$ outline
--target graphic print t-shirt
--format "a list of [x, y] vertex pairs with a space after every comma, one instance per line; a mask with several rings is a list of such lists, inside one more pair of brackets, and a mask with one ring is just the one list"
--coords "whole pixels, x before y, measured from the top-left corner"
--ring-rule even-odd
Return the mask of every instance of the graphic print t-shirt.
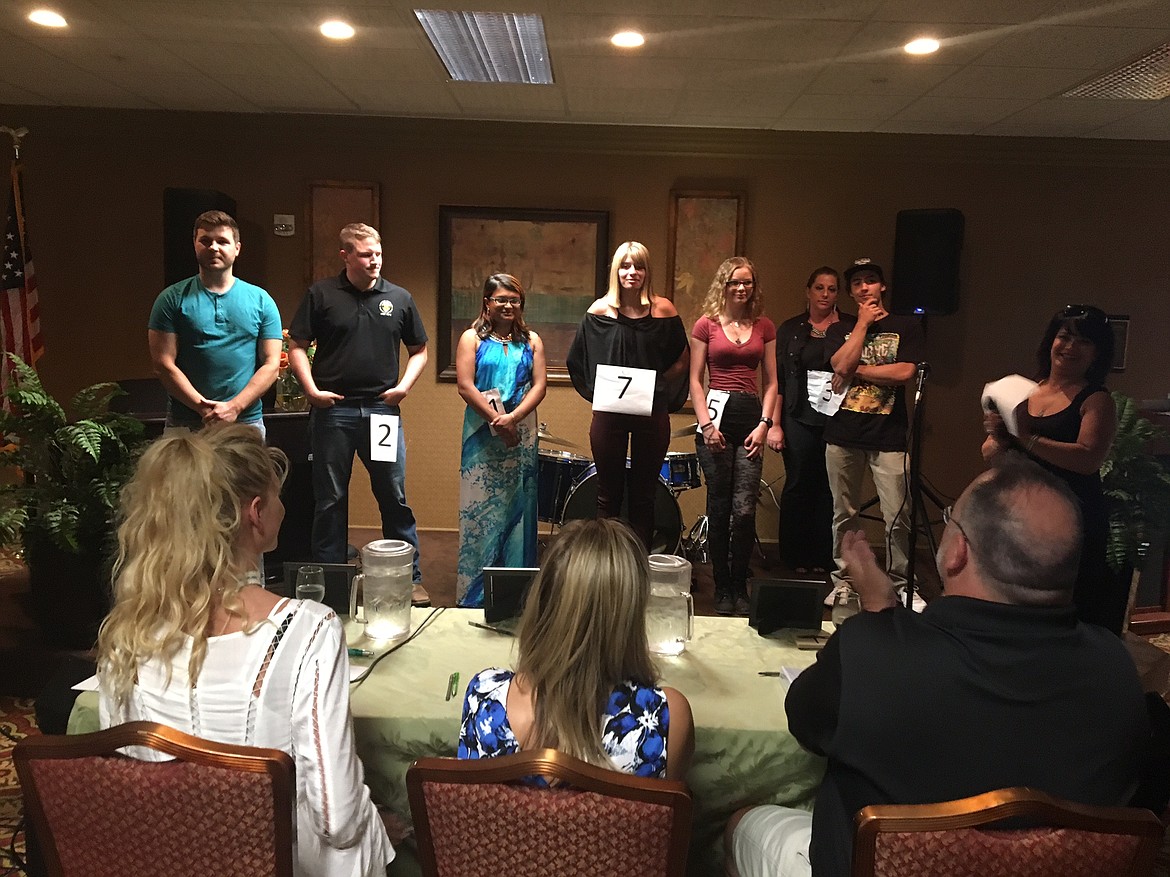
[[[824, 438], [829, 443], [866, 450], [889, 451], [905, 451], [908, 420], [904, 386], [881, 386], [855, 378], [840, 409], [826, 424]], [[925, 353], [920, 324], [916, 318], [890, 315], [869, 326], [860, 359], [860, 365], [881, 365], [902, 362], [918, 363]], [[850, 328], [838, 323], [830, 327], [825, 340], [826, 353], [830, 359], [849, 338]]]

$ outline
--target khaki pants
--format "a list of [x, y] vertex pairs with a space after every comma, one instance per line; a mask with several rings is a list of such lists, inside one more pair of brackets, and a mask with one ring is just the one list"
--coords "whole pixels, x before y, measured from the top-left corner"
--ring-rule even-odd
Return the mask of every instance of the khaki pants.
[[871, 451], [826, 444], [826, 466], [833, 499], [833, 549], [837, 570], [833, 575], [835, 585], [850, 579], [841, 556], [843, 536], [846, 531], [862, 528], [857, 513], [862, 500], [861, 494], [865, 469], [869, 469], [877, 492], [885, 528], [887, 571], [896, 589], [906, 585], [908, 564], [908, 507], [905, 481], [908, 471], [908, 458], [905, 452], [891, 451]]

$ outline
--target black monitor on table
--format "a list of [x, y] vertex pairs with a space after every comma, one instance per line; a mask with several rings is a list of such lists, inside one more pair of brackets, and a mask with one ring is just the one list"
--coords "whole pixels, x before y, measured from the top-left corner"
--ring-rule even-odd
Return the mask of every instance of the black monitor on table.
[[522, 610], [528, 589], [540, 568], [485, 567], [483, 571], [484, 593], [484, 619], [487, 624], [498, 624], [518, 618]]
[[825, 578], [799, 578], [779, 579], [755, 578], [752, 582], [752, 592], [750, 604], [749, 623], [762, 637], [782, 628], [820, 632], [824, 615], [824, 599], [829, 591], [829, 586]]

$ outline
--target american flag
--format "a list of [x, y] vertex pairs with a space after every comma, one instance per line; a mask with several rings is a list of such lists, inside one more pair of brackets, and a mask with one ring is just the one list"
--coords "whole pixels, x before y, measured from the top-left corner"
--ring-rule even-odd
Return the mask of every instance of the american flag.
[[[23, 196], [20, 165], [14, 160], [11, 170], [11, 198], [0, 265], [0, 339], [4, 353], [14, 353], [32, 366], [44, 353], [39, 318], [39, 302], [31, 251], [29, 247], [23, 207]], [[6, 390], [10, 375], [10, 364], [6, 356], [0, 366], [0, 384]]]

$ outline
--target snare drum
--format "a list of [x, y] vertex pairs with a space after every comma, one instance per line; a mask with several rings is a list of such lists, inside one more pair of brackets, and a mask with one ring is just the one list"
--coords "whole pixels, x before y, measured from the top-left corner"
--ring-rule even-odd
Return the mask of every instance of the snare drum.
[[[655, 485], [654, 527], [651, 540], [650, 553], [673, 554], [677, 552], [682, 532], [682, 516], [678, 502], [664, 480], [660, 478]], [[597, 486], [596, 465], [590, 465], [573, 486], [564, 504], [561, 523], [572, 520], [593, 519], [597, 517]], [[623, 500], [621, 514], [624, 521], [627, 515], [627, 502]]]
[[678, 491], [701, 487], [700, 466], [697, 454], [692, 452], [668, 452], [662, 465], [660, 475], [662, 480], [672, 489]]
[[564, 451], [542, 450], [538, 452], [538, 520], [559, 524], [562, 520], [562, 511], [567, 498], [577, 480], [593, 466], [591, 459]]

